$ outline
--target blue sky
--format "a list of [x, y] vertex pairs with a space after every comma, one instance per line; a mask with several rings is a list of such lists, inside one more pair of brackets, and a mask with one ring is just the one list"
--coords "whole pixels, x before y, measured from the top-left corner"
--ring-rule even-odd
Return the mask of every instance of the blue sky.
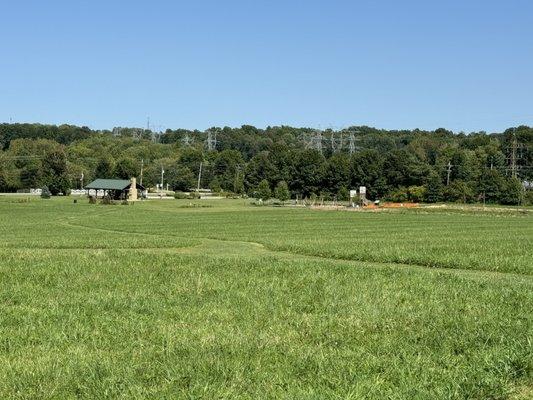
[[118, 126], [145, 126], [148, 115], [154, 126], [204, 129], [211, 126], [270, 125], [310, 126], [322, 128], [364, 124], [389, 129], [411, 128], [432, 129], [444, 127], [457, 131], [498, 131], [510, 126], [533, 123], [533, 2], [525, 0], [377, 1], [260, 1], [229, 0], [221, 1], [21, 1], [0, 2], [0, 122], [70, 123], [98, 128]]

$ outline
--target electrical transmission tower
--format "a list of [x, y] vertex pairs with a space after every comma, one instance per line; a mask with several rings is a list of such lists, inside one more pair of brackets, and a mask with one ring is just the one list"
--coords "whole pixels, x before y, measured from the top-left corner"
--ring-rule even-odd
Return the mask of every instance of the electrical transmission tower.
[[312, 135], [310, 139], [310, 143], [309, 147], [318, 151], [322, 154], [322, 142], [323, 140], [322, 131], [317, 129], [312, 133]]
[[299, 140], [302, 144], [305, 149], [309, 149], [311, 146], [311, 138], [309, 134], [307, 133], [303, 133], [299, 135]]
[[182, 138], [182, 142], [184, 146], [188, 147], [192, 145], [193, 141], [193, 139], [187, 134]]
[[512, 136], [511, 143], [508, 149], [510, 152], [507, 158], [508, 160], [510, 172], [512, 177], [517, 178], [518, 176], [518, 172], [519, 168], [518, 161], [522, 158], [523, 144], [518, 142], [515, 132], [513, 130]]
[[217, 141], [216, 137], [216, 133], [214, 130], [210, 129], [206, 131], [207, 135], [206, 144], [208, 151], [212, 151], [216, 150]]
[[349, 153], [350, 155], [354, 153], [355, 153], [355, 151], [361, 148], [361, 147], [356, 144], [360, 141], [360, 137], [356, 137], [355, 133], [359, 133], [358, 129], [356, 132], [350, 130], [348, 136], [348, 147]]
[[336, 136], [334, 130], [331, 130], [330, 137], [331, 149], [332, 153], [338, 152], [342, 150], [343, 146], [343, 136], [342, 132], [338, 132]]

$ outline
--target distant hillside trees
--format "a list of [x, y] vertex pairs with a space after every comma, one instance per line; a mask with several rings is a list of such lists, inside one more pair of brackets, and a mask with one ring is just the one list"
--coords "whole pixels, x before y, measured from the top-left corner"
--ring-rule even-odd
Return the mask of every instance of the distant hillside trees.
[[430, 202], [447, 201], [517, 204], [524, 199], [522, 180], [533, 181], [533, 128], [521, 126], [508, 129], [504, 132], [491, 134], [480, 132], [455, 134], [443, 128], [434, 131], [410, 130], [383, 130], [365, 126], [353, 126], [338, 131], [328, 130], [323, 133], [321, 152], [312, 138], [316, 133], [312, 129], [278, 126], [261, 129], [248, 125], [235, 128], [213, 127], [209, 129], [214, 140], [211, 151], [206, 146], [207, 131], [179, 129], [166, 131], [159, 136], [146, 129], [123, 127], [100, 131], [69, 125], [15, 124], [0, 124], [0, 191], [7, 191], [48, 186], [53, 194], [79, 187], [96, 178], [129, 178], [140, 175], [142, 166], [144, 186], [154, 186], [161, 182], [161, 170], [165, 170], [163, 179], [173, 190], [186, 191], [197, 186], [199, 176], [201, 187], [254, 196], [266, 180], [272, 196], [279, 197], [281, 188], [290, 197], [316, 197], [344, 199], [350, 189], [366, 186], [368, 199], [401, 199]]

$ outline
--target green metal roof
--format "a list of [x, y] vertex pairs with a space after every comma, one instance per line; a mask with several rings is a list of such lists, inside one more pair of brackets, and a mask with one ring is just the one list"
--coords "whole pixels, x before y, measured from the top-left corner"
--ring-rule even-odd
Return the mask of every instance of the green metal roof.
[[94, 189], [115, 190], [123, 190], [127, 188], [130, 184], [130, 180], [112, 179], [97, 179], [84, 187], [87, 189]]

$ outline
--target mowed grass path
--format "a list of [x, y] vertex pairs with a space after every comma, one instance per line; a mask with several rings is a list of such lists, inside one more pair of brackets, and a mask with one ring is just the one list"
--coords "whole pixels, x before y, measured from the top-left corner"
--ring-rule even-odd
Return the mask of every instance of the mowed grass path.
[[418, 212], [372, 214], [248, 207], [241, 201], [214, 202], [212, 208], [179, 208], [188, 203], [176, 201], [143, 203], [132, 206], [94, 206], [65, 199], [17, 203], [10, 199], [0, 200], [0, 398], [305, 398], [398, 398], [530, 398], [532, 394], [533, 223], [531, 215]]

